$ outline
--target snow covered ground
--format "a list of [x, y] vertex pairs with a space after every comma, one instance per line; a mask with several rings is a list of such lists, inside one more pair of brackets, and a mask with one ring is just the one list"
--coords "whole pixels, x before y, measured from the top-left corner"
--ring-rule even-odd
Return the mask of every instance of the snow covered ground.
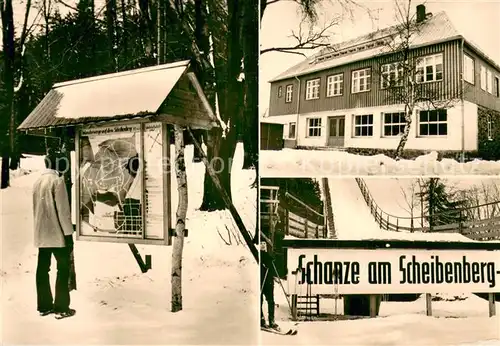
[[[475, 345], [487, 346], [500, 345], [500, 316], [488, 318], [488, 302], [473, 295], [465, 295], [466, 300], [446, 301], [434, 301], [432, 305], [433, 311], [433, 316], [426, 316], [426, 305], [424, 296], [413, 302], [381, 302], [380, 317], [351, 320], [301, 322], [295, 327], [289, 320], [290, 313], [285, 296], [280, 289], [275, 287], [277, 308], [277, 320], [282, 329], [297, 328], [300, 332], [295, 336], [283, 336], [262, 332], [262, 345], [378, 345], [413, 345], [458, 346]], [[335, 300], [323, 298], [321, 312], [335, 313]], [[340, 298], [337, 302], [337, 311], [341, 313], [344, 307]], [[496, 302], [496, 310], [500, 312], [500, 303]]]
[[356, 176], [363, 175], [411, 175], [415, 176], [424, 175], [495, 175], [500, 174], [500, 161], [485, 161], [475, 160], [464, 164], [451, 159], [444, 159], [437, 162], [437, 151], [419, 157], [414, 160], [401, 160], [397, 161], [384, 155], [365, 156], [352, 154], [341, 151], [315, 150], [284, 149], [280, 151], [260, 151], [260, 173], [262, 177], [286, 176], [290, 177], [313, 176], [350, 175]]
[[[424, 295], [414, 302], [381, 302], [379, 317], [350, 320], [300, 322], [295, 327], [290, 320], [290, 311], [286, 296], [280, 286], [276, 284], [275, 289], [276, 302], [278, 306], [276, 314], [278, 323], [282, 329], [297, 328], [300, 332], [295, 336], [281, 336], [261, 331], [262, 345], [324, 345], [328, 344], [343, 345], [474, 345], [500, 345], [500, 315], [488, 318], [488, 302], [472, 294], [463, 294], [456, 300], [452, 294], [435, 294], [443, 299], [432, 303], [433, 316], [426, 316], [426, 304]], [[458, 234], [414, 233], [391, 232], [379, 229], [365, 202], [354, 178], [330, 178], [329, 183], [337, 236], [342, 240], [398, 239], [405, 240], [448, 241], [472, 241]], [[410, 179], [366, 178], [367, 183], [374, 191], [370, 190], [377, 201], [380, 199], [389, 212], [394, 212], [401, 201], [399, 186], [408, 184]], [[321, 313], [343, 314], [343, 299], [321, 299]], [[462, 186], [473, 186], [479, 179], [459, 181]], [[291, 293], [292, 289], [287, 281], [283, 281], [284, 290]], [[496, 310], [500, 312], [500, 303], [496, 302]]]
[[[354, 178], [333, 178], [329, 180], [330, 190], [335, 227], [337, 238], [341, 240], [366, 240], [373, 239], [396, 240], [448, 241], [471, 241], [464, 236], [457, 233], [448, 233], [396, 232], [384, 230], [379, 227], [369, 209]], [[398, 190], [385, 190], [386, 199], [390, 199], [392, 195], [400, 194]], [[392, 179], [377, 179], [379, 184], [392, 184]], [[387, 202], [385, 204], [391, 212], [392, 211]], [[375, 183], [373, 178], [370, 185]], [[377, 195], [381, 194], [380, 190]], [[379, 201], [374, 197], [377, 202]]]
[[[207, 213], [198, 210], [202, 199], [204, 165], [191, 163], [193, 148], [188, 145], [186, 154], [189, 200], [187, 227], [190, 235], [185, 239], [183, 262], [183, 312], [170, 313], [170, 287], [171, 247], [137, 245], [142, 255], [151, 254], [153, 269], [143, 275], [126, 244], [102, 243], [80, 241], [75, 243], [75, 256], [78, 290], [71, 293], [72, 305], [77, 311], [76, 316], [59, 322], [51, 316], [39, 317], [36, 311], [35, 276], [37, 251], [32, 244], [31, 188], [44, 161], [39, 158], [22, 159], [21, 168], [34, 172], [28, 175], [20, 174], [12, 180], [12, 186], [0, 192], [0, 205], [2, 225], [1, 252], [2, 342], [9, 344], [241, 344], [254, 345], [258, 343], [258, 267], [245, 245], [236, 244], [237, 229], [228, 211]], [[242, 146], [238, 145], [232, 172], [232, 186], [233, 200], [250, 232], [255, 229], [256, 202], [256, 188], [249, 188], [255, 178], [255, 171], [242, 170]], [[230, 231], [233, 246], [227, 246], [219, 234], [227, 240]], [[176, 189], [175, 177], [171, 188]], [[177, 209], [174, 200], [173, 213]], [[52, 280], [56, 271], [53, 266]]]

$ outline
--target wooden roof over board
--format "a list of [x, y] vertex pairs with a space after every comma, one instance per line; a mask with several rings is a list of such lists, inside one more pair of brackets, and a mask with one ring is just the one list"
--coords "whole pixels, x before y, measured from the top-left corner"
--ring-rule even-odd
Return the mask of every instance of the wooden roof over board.
[[140, 121], [161, 121], [196, 128], [208, 129], [219, 126], [215, 115], [194, 73], [190, 71], [188, 60], [172, 63], [109, 74], [55, 84], [52, 88], [37, 106], [21, 124], [17, 129], [28, 132], [37, 132], [58, 127], [63, 127], [128, 119], [136, 119]]

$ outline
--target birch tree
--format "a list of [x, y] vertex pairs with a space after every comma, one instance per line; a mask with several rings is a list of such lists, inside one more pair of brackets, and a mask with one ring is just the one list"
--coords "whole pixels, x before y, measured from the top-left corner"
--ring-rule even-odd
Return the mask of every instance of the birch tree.
[[[407, 190], [403, 186], [399, 186], [404, 199], [406, 206], [400, 206], [403, 208], [410, 214], [410, 228], [413, 230], [415, 226], [414, 224], [415, 212], [419, 205], [418, 190], [417, 191], [418, 181], [412, 180]], [[422, 223], [420, 227], [423, 227]]]
[[184, 152], [185, 146], [184, 141], [183, 128], [178, 125], [174, 125], [175, 147], [175, 170], [176, 174], [178, 195], [179, 197], [176, 215], [175, 235], [173, 244], [172, 255], [171, 282], [171, 311], [176, 312], [182, 310], [182, 262], [184, 239], [184, 234], [187, 210], [188, 206], [188, 190]]
[[[377, 42], [383, 47], [379, 70], [374, 71], [374, 76], [379, 77], [381, 89], [385, 91], [387, 102], [404, 105], [404, 128], [396, 127], [390, 129], [390, 135], [400, 135], [400, 139], [395, 152], [396, 161], [400, 158], [407, 143], [414, 115], [417, 109], [436, 111], [436, 116], [441, 117], [440, 110], [453, 106], [463, 94], [463, 89], [447, 91], [446, 95], [441, 91], [434, 88], [423, 82], [426, 80], [423, 61], [424, 57], [412, 46], [414, 39], [420, 35], [422, 26], [426, 23], [426, 19], [417, 22], [416, 14], [412, 14], [412, 1], [408, 0], [405, 5], [395, 1], [397, 24], [383, 32], [378, 32], [381, 37]], [[441, 80], [443, 76], [443, 62], [436, 61], [433, 80]]]

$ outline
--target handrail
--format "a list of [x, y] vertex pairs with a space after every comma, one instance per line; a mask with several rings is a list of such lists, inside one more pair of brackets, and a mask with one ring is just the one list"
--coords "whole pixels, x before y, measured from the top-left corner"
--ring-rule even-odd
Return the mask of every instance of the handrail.
[[284, 196], [297, 204], [299, 209], [303, 208], [305, 215], [296, 214], [290, 207], [290, 203], [287, 203], [286, 200], [281, 200], [261, 199], [261, 203], [265, 203], [270, 205], [273, 207], [270, 212], [265, 212], [261, 207], [260, 214], [261, 220], [270, 220], [273, 215], [279, 214], [278, 209], [283, 211], [281, 212], [285, 214], [285, 235], [292, 235], [301, 238], [327, 238], [326, 231], [324, 223], [320, 224], [313, 220], [319, 218], [324, 219], [324, 215], [318, 212], [296, 197], [287, 192], [286, 192]]
[[305, 203], [300, 200], [289, 193], [287, 191], [285, 194], [285, 197], [287, 197], [291, 199], [300, 204], [315, 214], [320, 217], [324, 217], [324, 215], [318, 212]]
[[334, 238], [332, 239], [337, 239], [337, 235], [335, 225], [335, 221], [331, 199], [331, 194], [329, 186], [328, 178], [322, 178], [323, 187], [324, 193], [324, 203], [326, 204], [325, 213], [326, 213], [325, 217], [327, 218], [327, 222], [329, 237]]
[[[429, 232], [437, 231], [442, 232], [450, 231], [463, 233], [463, 231], [472, 228], [473, 225], [464, 218], [464, 212], [491, 205], [500, 204], [500, 201], [491, 202], [478, 205], [472, 207], [458, 208], [452, 212], [459, 212], [459, 219], [457, 223], [435, 226], [430, 225], [428, 226], [423, 226], [423, 220], [429, 218], [429, 215], [424, 216], [402, 217], [393, 215], [386, 212], [378, 205], [368, 189], [365, 181], [361, 178], [355, 178], [358, 185], [367, 205], [370, 209], [371, 214], [375, 217], [375, 221], [378, 223], [380, 228], [391, 231]], [[451, 213], [449, 212], [434, 213], [433, 218]], [[420, 219], [421, 227], [415, 227], [414, 224], [415, 219]], [[410, 226], [403, 226], [404, 221], [410, 220]], [[475, 220], [488, 222], [491, 218], [487, 219]]]
[[320, 225], [310, 221], [308, 219], [295, 214], [292, 212], [287, 212], [287, 223], [286, 227], [289, 234], [301, 238], [324, 238], [324, 225]]

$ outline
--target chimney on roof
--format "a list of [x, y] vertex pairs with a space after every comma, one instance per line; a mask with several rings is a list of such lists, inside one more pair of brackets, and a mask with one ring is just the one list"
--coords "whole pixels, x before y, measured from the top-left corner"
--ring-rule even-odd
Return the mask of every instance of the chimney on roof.
[[423, 22], [426, 18], [426, 10], [425, 5], [421, 4], [419, 5], [417, 5], [416, 10], [417, 17], [416, 22], [418, 23]]

